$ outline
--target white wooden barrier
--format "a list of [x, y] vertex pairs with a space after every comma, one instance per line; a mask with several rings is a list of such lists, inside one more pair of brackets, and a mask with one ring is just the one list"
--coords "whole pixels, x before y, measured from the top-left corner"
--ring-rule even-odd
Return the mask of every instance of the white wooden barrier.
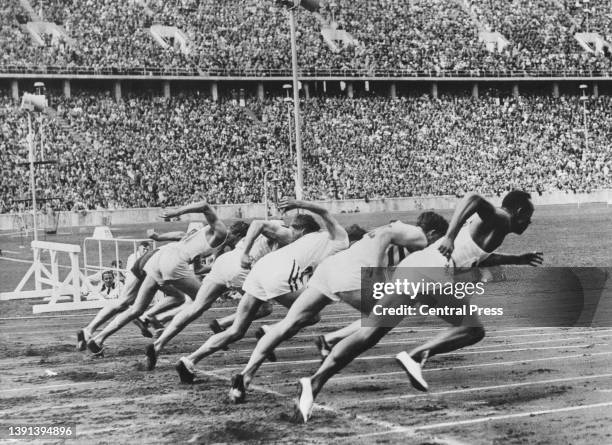
[[[90, 307], [101, 307], [100, 303], [96, 306], [93, 301], [82, 301], [82, 292], [91, 290], [91, 286], [79, 266], [79, 255], [82, 249], [77, 245], [40, 241], [32, 241], [31, 245], [33, 252], [33, 262], [13, 292], [0, 293], [0, 300], [46, 298], [47, 303], [32, 306], [34, 313], [50, 312], [92, 308]], [[67, 253], [70, 260], [69, 272], [63, 280], [60, 278], [59, 269], [58, 254]], [[41, 253], [49, 251], [50, 260], [47, 266], [41, 260]], [[34, 290], [24, 290], [25, 286], [32, 276], [34, 277]]]

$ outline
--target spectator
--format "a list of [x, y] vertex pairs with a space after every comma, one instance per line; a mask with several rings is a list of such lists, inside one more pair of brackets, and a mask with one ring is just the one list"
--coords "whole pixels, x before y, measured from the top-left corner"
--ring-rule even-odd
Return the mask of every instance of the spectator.
[[[589, 151], [585, 150], [584, 135], [574, 130], [582, 126], [582, 105], [577, 97], [523, 97], [517, 98], [483, 95], [478, 101], [468, 97], [404, 98], [394, 100], [373, 96], [351, 99], [331, 97], [315, 98], [303, 102], [304, 192], [307, 199], [362, 198], [460, 194], [473, 189], [492, 194], [503, 194], [507, 189], [522, 188], [537, 192], [555, 191], [584, 192], [612, 186], [610, 172], [612, 155], [608, 149], [608, 130], [612, 125], [612, 98], [602, 97], [589, 101]], [[216, 204], [262, 202], [263, 173], [271, 169], [279, 180], [280, 195], [293, 195], [295, 172], [287, 133], [286, 106], [280, 98], [246, 104], [262, 121], [255, 121], [232, 101], [211, 102], [195, 93], [179, 95], [168, 100], [131, 96], [119, 104], [102, 92], [55, 99], [60, 121], [46, 123], [47, 153], [60, 160], [59, 167], [38, 178], [37, 188], [65, 198], [58, 209], [71, 210], [79, 203], [87, 209], [170, 206], [199, 197]], [[27, 172], [17, 164], [28, 157], [24, 142], [28, 125], [5, 97], [0, 103], [0, 172], [3, 178], [0, 188], [1, 212], [18, 211], [20, 197], [28, 198], [29, 189], [22, 179]]]

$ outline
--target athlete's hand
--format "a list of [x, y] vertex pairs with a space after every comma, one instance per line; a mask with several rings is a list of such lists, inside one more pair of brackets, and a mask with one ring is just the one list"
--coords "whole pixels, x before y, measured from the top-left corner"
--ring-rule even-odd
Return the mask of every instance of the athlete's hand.
[[158, 241], [159, 237], [159, 234], [155, 232], [154, 232], [149, 235], [149, 238], [155, 241]]
[[537, 252], [532, 252], [519, 255], [519, 260], [518, 264], [525, 265], [537, 266], [543, 264], [543, 252], [539, 252], [535, 251]]
[[301, 207], [300, 205], [300, 201], [293, 199], [282, 199], [278, 204], [278, 208], [281, 213], [284, 213], [291, 210], [296, 209]]
[[443, 256], [450, 259], [451, 255], [454, 250], [454, 244], [453, 240], [449, 237], [445, 235], [442, 239], [438, 249]]
[[243, 254], [241, 258], [241, 267], [244, 269], [251, 269], [252, 262], [252, 258], [248, 254], [244, 253]]

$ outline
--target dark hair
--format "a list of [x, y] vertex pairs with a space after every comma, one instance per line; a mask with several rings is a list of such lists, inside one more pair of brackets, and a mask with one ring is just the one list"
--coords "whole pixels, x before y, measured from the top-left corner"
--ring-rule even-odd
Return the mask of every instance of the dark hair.
[[506, 208], [510, 210], [517, 210], [521, 208], [533, 208], [533, 204], [531, 202], [531, 195], [527, 192], [520, 190], [513, 190], [508, 193], [504, 196], [502, 203], [502, 207]]
[[114, 280], [114, 274], [111, 270], [107, 270], [102, 273], [102, 279], [104, 279], [104, 276], [107, 275], [111, 275], [113, 278]]
[[430, 211], [426, 211], [421, 213], [418, 217], [416, 225], [421, 228], [426, 233], [433, 230], [442, 236], [447, 232], [449, 224], [445, 218], [438, 214], [434, 212]]
[[235, 222], [229, 227], [229, 231], [230, 233], [238, 238], [241, 238], [245, 237], [249, 228], [249, 224], [244, 221], [240, 220]]
[[112, 260], [111, 263], [111, 267], [117, 267], [117, 262], [116, 260]]
[[308, 214], [299, 214], [294, 217], [291, 226], [297, 229], [303, 229], [305, 234], [309, 233], [316, 232], [320, 230], [320, 226], [313, 216]]
[[354, 224], [346, 228], [347, 233], [349, 238], [349, 242], [358, 241], [368, 232], [357, 224]]
[[139, 243], [139, 246], [150, 248], [150, 243], [147, 241], [143, 241]]

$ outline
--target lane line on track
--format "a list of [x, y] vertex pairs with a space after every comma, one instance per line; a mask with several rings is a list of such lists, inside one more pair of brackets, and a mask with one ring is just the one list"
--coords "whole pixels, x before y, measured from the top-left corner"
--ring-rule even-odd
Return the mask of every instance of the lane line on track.
[[[6, 331], [0, 330], [0, 335], [26, 335], [30, 334], [34, 335], [47, 334], [73, 335], [75, 333], [74, 329], [70, 330], [24, 331], [18, 332], [11, 331], [9, 326]], [[556, 334], [561, 334], [576, 335], [575, 331], [569, 330], [564, 330], [559, 333], [541, 332], [522, 334], [513, 334], [511, 338], [541, 336], [546, 336]], [[425, 329], [411, 328], [405, 328], [408, 330], [394, 330], [389, 334], [419, 333], [422, 332], [437, 332], [445, 328], [429, 328]], [[588, 331], [580, 331], [576, 334], [596, 333], [608, 332], [612, 333], [612, 329], [606, 329], [586, 328]], [[413, 343], [420, 340], [417, 338], [409, 338], [405, 340], [394, 341], [393, 343], [382, 343], [385, 344], [406, 344]], [[291, 338], [310, 338], [317, 337], [321, 332], [309, 334], [299, 334]], [[504, 330], [489, 331], [495, 333], [508, 333], [518, 331], [514, 329]], [[195, 328], [208, 328], [208, 324], [191, 324], [190, 327]], [[320, 324], [308, 328], [313, 329], [317, 326], [322, 327], [333, 327], [334, 323]], [[503, 336], [488, 336], [484, 338], [491, 339], [506, 338], [510, 337], [508, 334]], [[184, 335], [205, 335], [209, 332], [205, 331], [201, 333], [192, 333], [188, 332]], [[140, 337], [137, 333], [127, 335], [130, 337]], [[264, 324], [265, 320], [256, 320], [255, 323], [259, 322]], [[575, 328], [578, 329], [586, 329], [584, 328]]]
[[[13, 317], [0, 317], [0, 321], [15, 321], [45, 319], [53, 319], [57, 318], [61, 319], [72, 318], [93, 318], [98, 312], [88, 312], [88, 313], [45, 315], [17, 316]], [[330, 310], [321, 314], [325, 317], [328, 317], [328, 314], [341, 315], [350, 315], [357, 316], [356, 311], [335, 310], [333, 311]], [[231, 307], [215, 307], [211, 308], [206, 312], [211, 312], [228, 311], [227, 315], [234, 313], [236, 309], [236, 305]]]
[[[463, 365], [456, 365], [436, 368], [424, 369], [423, 372], [431, 372], [446, 371], [460, 369], [466, 369], [499, 366], [507, 366], [538, 362], [544, 361], [548, 361], [599, 356], [612, 355], [612, 351], [601, 352], [585, 353], [572, 355], [548, 357], [533, 359], [525, 359], [501, 362], [480, 363]], [[335, 377], [328, 383], [336, 383], [346, 381], [358, 380], [377, 377], [396, 375], [406, 375], [405, 371], [397, 371], [393, 372], [378, 373], [364, 374], [354, 374], [343, 376]], [[242, 368], [235, 367], [233, 368], [224, 368], [223, 371], [230, 372]], [[290, 383], [277, 383], [280, 385], [286, 385]]]
[[448, 395], [501, 389], [521, 387], [535, 385], [543, 385], [576, 381], [585, 380], [592, 380], [608, 378], [612, 378], [612, 373], [601, 374], [581, 376], [562, 378], [506, 384], [457, 389], [417, 394], [411, 394], [398, 396], [367, 399], [360, 399], [356, 402], [360, 405], [367, 403], [371, 403], [409, 399], [424, 397]]
[[[514, 346], [564, 341], [582, 341], [586, 339], [579, 337], [572, 337], [570, 338], [558, 338], [525, 342], [520, 342], [514, 343], [510, 342], [506, 343], [498, 343], [489, 345], [470, 347], [461, 349], [461, 351], [466, 351], [486, 349], [491, 347]], [[308, 348], [312, 348], [311, 344], [307, 343], [302, 346], [295, 346], [279, 347], [275, 348], [275, 351], [290, 350]], [[391, 341], [389, 342], [380, 342], [371, 349], [381, 346], [400, 344], [406, 344], [406, 341]], [[244, 349], [242, 350], [237, 350], [238, 353], [250, 353], [254, 349]], [[410, 339], [412, 341], [424, 341], [430, 339], [426, 337]], [[594, 335], [595, 338], [607, 337], [610, 335]], [[581, 333], [576, 333], [576, 335], [583, 334]], [[461, 354], [459, 353], [449, 353], [452, 354]], [[495, 338], [503, 338], [501, 337], [492, 337]], [[446, 356], [450, 354], [442, 354]]]
[[351, 436], [344, 438], [348, 441], [359, 439], [396, 434], [413, 434], [424, 431], [443, 428], [471, 425], [479, 423], [492, 422], [503, 420], [518, 418], [529, 417], [566, 412], [570, 412], [589, 409], [608, 407], [612, 406], [612, 402], [603, 402], [594, 404], [573, 406], [561, 408], [543, 410], [511, 414], [484, 417], [460, 421], [431, 424], [418, 427], [402, 427], [384, 432], [376, 432]]
[[479, 423], [517, 418], [528, 417], [565, 412], [569, 412], [587, 409], [601, 408], [608, 407], [612, 407], [612, 402], [604, 402], [602, 403], [598, 403], [586, 405], [581, 405], [565, 407], [561, 408], [549, 409], [535, 411], [484, 417], [460, 421], [431, 424], [415, 428], [415, 430], [419, 431], [435, 429], [458, 426], [469, 425]]
[[[511, 347], [550, 342], [584, 340], [584, 338], [578, 337], [573, 338], [559, 338], [536, 341], [531, 342], [511, 343], [496, 344], [474, 347], [474, 346], [463, 349], [464, 352], [478, 353], [482, 352], [486, 353], [491, 351], [480, 351], [481, 350], [489, 348], [498, 348], [504, 346]], [[165, 354], [161, 356], [165, 359], [171, 360], [178, 357], [185, 352], [176, 352], [178, 353]], [[297, 350], [310, 347], [307, 344], [299, 347], [294, 347], [276, 348], [275, 351], [284, 349], [287, 350]], [[74, 364], [61, 365], [49, 365], [55, 370], [74, 367]], [[27, 364], [20, 365], [29, 369], [35, 369], [39, 367], [37, 361]], [[578, 345], [561, 345], [554, 348], [574, 348], [579, 347]], [[0, 371], [2, 368], [2, 362], [5, 361], [12, 366], [12, 359], [0, 359]], [[253, 349], [245, 349], [243, 350], [236, 350], [235, 353], [251, 353]], [[462, 355], [462, 352], [448, 353], [447, 355], [455, 354], [458, 355]], [[384, 343], [380, 343], [376, 346], [384, 346]], [[121, 358], [121, 356], [115, 356], [115, 360]], [[605, 335], [601, 335], [593, 337], [606, 337]], [[511, 350], [503, 349], [503, 352], [508, 352]], [[471, 351], [478, 349], [479, 351]], [[28, 366], [32, 364], [36, 366]], [[591, 347], [591, 344], [586, 345]]]
[[[293, 365], [317, 363], [320, 363], [320, 359], [310, 359], [308, 360], [299, 360], [268, 362], [264, 362], [263, 366]], [[391, 360], [395, 360], [395, 355], [376, 355], [374, 356], [368, 356], [358, 357], [353, 361], [365, 361], [386, 359]], [[441, 370], [454, 369], [465, 367], [491, 366], [497, 363], [492, 363], [487, 365], [480, 364], [478, 365], [462, 365], [440, 368], [423, 369], [424, 372], [429, 372]], [[402, 372], [380, 373], [375, 374], [363, 375], [365, 377], [384, 375], [406, 374], [403, 371]], [[580, 356], [587, 355], [605, 355], [612, 354], [612, 350], [608, 352], [592, 353], [581, 354]], [[579, 346], [564, 346], [541, 348], [539, 349], [549, 349], [574, 348]], [[541, 358], [539, 359], [528, 359], [521, 361], [528, 363], [528, 362], [545, 360], [554, 358]], [[225, 368], [217, 369], [219, 371], [231, 371], [237, 369], [236, 367], [229, 367]], [[497, 362], [500, 364], [521, 363], [513, 360], [512, 362]], [[581, 345], [578, 347], [586, 348], [591, 346], [590, 344]], [[463, 355], [459, 352], [454, 354], [459, 355]], [[476, 353], [483, 353], [481, 350]], [[526, 348], [524, 350], [530, 350], [532, 349]], [[454, 353], [445, 354], [446, 356]], [[493, 351], [498, 353], [501, 351]]]
[[[90, 381], [86, 382], [71, 382], [62, 384], [41, 386], [23, 387], [1, 390], [0, 389], [0, 393], [7, 393], [21, 391], [25, 391], [46, 389], [50, 389], [61, 388], [69, 386], [72, 387], [76, 386], [89, 385], [99, 385], [101, 381]], [[109, 379], [104, 381], [110, 381]]]
[[[432, 372], [445, 371], [459, 369], [465, 369], [496, 366], [508, 366], [527, 363], [530, 363], [553, 360], [559, 360], [584, 357], [612, 355], [612, 351], [608, 351], [604, 352], [598, 352], [583, 354], [579, 354], [563, 356], [557, 356], [532, 359], [525, 359], [502, 362], [479, 363], [468, 365], [459, 365], [426, 369], [422, 372]], [[389, 375], [407, 375], [403, 370], [398, 372], [378, 373], [363, 375], [360, 377], [373, 377]], [[356, 375], [340, 377], [333, 379], [337, 381], [342, 380], [349, 380], [354, 379]]]

